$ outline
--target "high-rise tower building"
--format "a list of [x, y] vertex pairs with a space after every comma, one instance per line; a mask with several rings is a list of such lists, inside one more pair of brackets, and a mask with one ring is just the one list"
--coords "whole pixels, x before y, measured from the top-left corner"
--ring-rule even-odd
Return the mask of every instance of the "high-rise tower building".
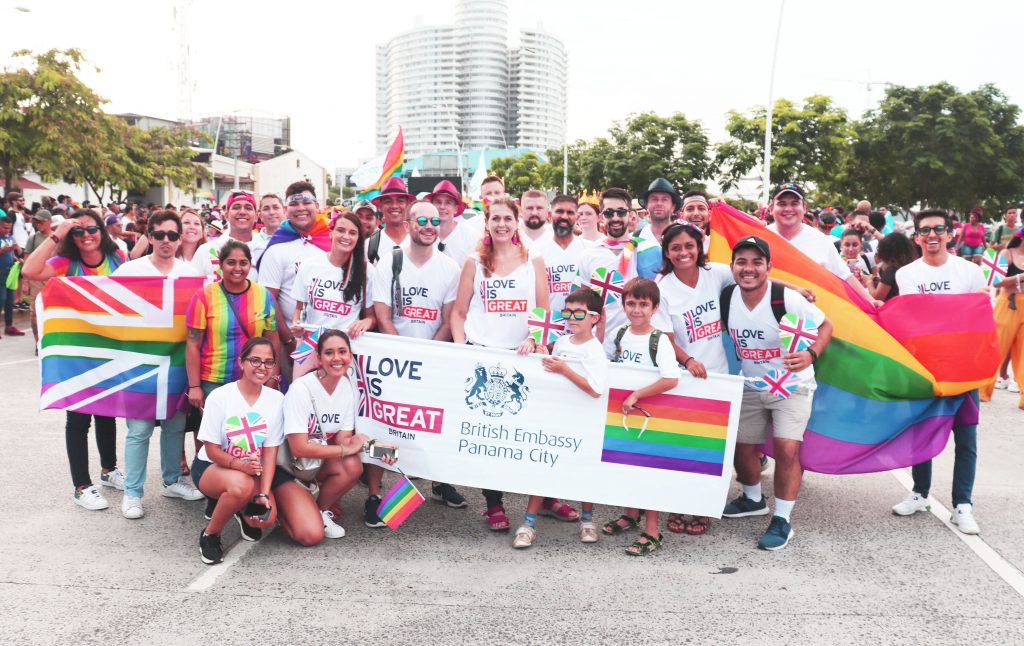
[[567, 53], [560, 40], [539, 30], [521, 30], [519, 48], [508, 50], [508, 0], [457, 0], [454, 25], [419, 27], [395, 37], [377, 48], [377, 86], [376, 149], [384, 152], [400, 125], [403, 129], [406, 154], [412, 156], [439, 150], [526, 147], [541, 151], [562, 146], [565, 140], [566, 124]]

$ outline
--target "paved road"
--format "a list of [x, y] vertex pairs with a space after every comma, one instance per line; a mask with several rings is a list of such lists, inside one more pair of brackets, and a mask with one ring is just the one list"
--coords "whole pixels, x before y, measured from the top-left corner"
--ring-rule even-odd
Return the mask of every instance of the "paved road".
[[[0, 458], [5, 523], [0, 528], [0, 644], [50, 644], [345, 643], [368, 641], [417, 644], [488, 643], [820, 643], [865, 644], [1024, 643], [1024, 598], [934, 515], [895, 518], [888, 509], [907, 492], [892, 473], [839, 477], [809, 474], [794, 514], [795, 539], [786, 550], [770, 554], [753, 548], [766, 520], [761, 518], [716, 522], [706, 537], [668, 536], [666, 550], [642, 560], [623, 556], [624, 538], [604, 538], [595, 545], [578, 544], [576, 525], [541, 519], [539, 543], [523, 552], [510, 549], [510, 536], [487, 532], [481, 518], [483, 499], [469, 490], [470, 508], [456, 511], [428, 502], [398, 533], [362, 527], [358, 513], [366, 490], [358, 489], [344, 499], [347, 537], [307, 549], [290, 544], [279, 530], [246, 550], [234, 526], [225, 531], [225, 543], [242, 556], [232, 566], [212, 571], [198, 559], [197, 536], [202, 524], [202, 505], [159, 497], [156, 441], [153, 445], [145, 519], [129, 521], [119, 515], [121, 493], [106, 489], [111, 509], [90, 513], [73, 505], [63, 439], [63, 412], [35, 410], [39, 379], [30, 339], [0, 339], [0, 367], [8, 406], [0, 424], [5, 442]], [[977, 549], [994, 549], [995, 561], [1019, 577], [1024, 564], [1024, 525], [1019, 458], [1024, 452], [1024, 413], [1016, 408], [1015, 396], [999, 391], [994, 402], [984, 405], [976, 504], [983, 533]], [[936, 461], [935, 492], [949, 506], [951, 448]], [[522, 496], [509, 496], [510, 513], [516, 521], [526, 502]], [[618, 511], [598, 506], [597, 517], [607, 519]]]

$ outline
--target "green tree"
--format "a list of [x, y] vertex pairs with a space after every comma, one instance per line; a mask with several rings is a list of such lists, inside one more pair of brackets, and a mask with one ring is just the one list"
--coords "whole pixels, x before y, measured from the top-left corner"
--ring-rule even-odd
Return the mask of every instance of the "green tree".
[[[831, 190], [841, 179], [842, 168], [850, 148], [853, 131], [845, 110], [834, 105], [830, 97], [817, 95], [804, 99], [802, 106], [785, 99], [776, 100], [773, 108], [771, 182], [792, 181], [812, 184], [824, 190]], [[725, 191], [735, 187], [739, 180], [761, 164], [763, 158], [766, 115], [764, 107], [757, 107], [744, 114], [733, 110], [728, 113], [726, 129], [730, 139], [718, 145], [716, 153], [716, 164], [720, 169], [719, 182]]]
[[919, 202], [929, 206], [953, 207], [964, 210], [978, 204], [1021, 200], [1024, 196], [1024, 127], [1019, 123], [1020, 109], [992, 84], [963, 94], [947, 82], [927, 86], [888, 88], [880, 105], [855, 126], [856, 135], [846, 179], [849, 186], [859, 187], [877, 201], [911, 206]]
[[75, 76], [84, 60], [81, 52], [75, 49], [61, 50], [53, 49], [37, 56], [26, 50], [15, 51], [14, 58], [25, 60], [25, 66], [0, 73], [0, 172], [6, 181], [7, 190], [11, 190], [22, 173], [32, 169], [46, 179], [65, 177], [74, 180], [81, 179], [80, 172], [100, 151], [97, 146], [102, 138], [97, 134], [103, 130], [101, 104], [105, 101]]
[[548, 188], [545, 182], [544, 174], [551, 174], [545, 170], [545, 164], [541, 162], [537, 154], [532, 152], [523, 154], [520, 158], [509, 157], [494, 158], [490, 163], [490, 173], [501, 177], [505, 184], [506, 193], [511, 196], [517, 197], [527, 190]]

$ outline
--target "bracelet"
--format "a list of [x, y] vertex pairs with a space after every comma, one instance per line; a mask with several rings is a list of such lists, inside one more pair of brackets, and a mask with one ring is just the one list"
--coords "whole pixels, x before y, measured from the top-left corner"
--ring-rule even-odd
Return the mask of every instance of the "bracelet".
[[818, 359], [818, 355], [811, 347], [807, 348], [807, 352], [812, 356], [812, 359], [811, 364], [815, 363]]
[[339, 446], [341, 449], [341, 454], [340, 459], [344, 459], [345, 455], [345, 450], [344, 445], [339, 445]]
[[196, 385], [190, 385], [188, 386], [189, 390], [190, 390], [194, 388], [199, 388], [202, 386]]
[[685, 368], [689, 361], [694, 359], [694, 357], [692, 356], [690, 356], [684, 361], [683, 366]]
[[282, 342], [285, 343], [287, 345], [292, 343], [295, 342], [295, 338], [294, 336]]
[[58, 245], [61, 243], [61, 239], [55, 234], [51, 234], [48, 238]]
[[265, 493], [259, 493], [255, 495], [254, 494], [253, 499], [260, 498], [264, 498], [269, 499], [269, 495]]

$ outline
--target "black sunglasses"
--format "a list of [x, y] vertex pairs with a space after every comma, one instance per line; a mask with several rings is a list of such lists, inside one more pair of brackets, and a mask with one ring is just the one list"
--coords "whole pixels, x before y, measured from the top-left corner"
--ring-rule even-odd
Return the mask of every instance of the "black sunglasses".
[[154, 240], [159, 241], [163, 241], [165, 238], [171, 242], [177, 241], [182, 237], [180, 233], [173, 231], [155, 231], [150, 234], [150, 237]]
[[614, 209], [608, 208], [602, 212], [606, 218], [619, 217], [623, 218], [627, 217], [629, 211], [625, 208]]
[[95, 225], [91, 225], [86, 227], [77, 227], [72, 230], [72, 235], [75, 237], [81, 237], [88, 233], [90, 235], [94, 235], [99, 231], [99, 227]]
[[919, 227], [916, 231], [917, 234], [926, 236], [933, 232], [940, 235], [948, 230], [948, 227], [944, 225], [936, 225], [938, 226], [926, 227]]

